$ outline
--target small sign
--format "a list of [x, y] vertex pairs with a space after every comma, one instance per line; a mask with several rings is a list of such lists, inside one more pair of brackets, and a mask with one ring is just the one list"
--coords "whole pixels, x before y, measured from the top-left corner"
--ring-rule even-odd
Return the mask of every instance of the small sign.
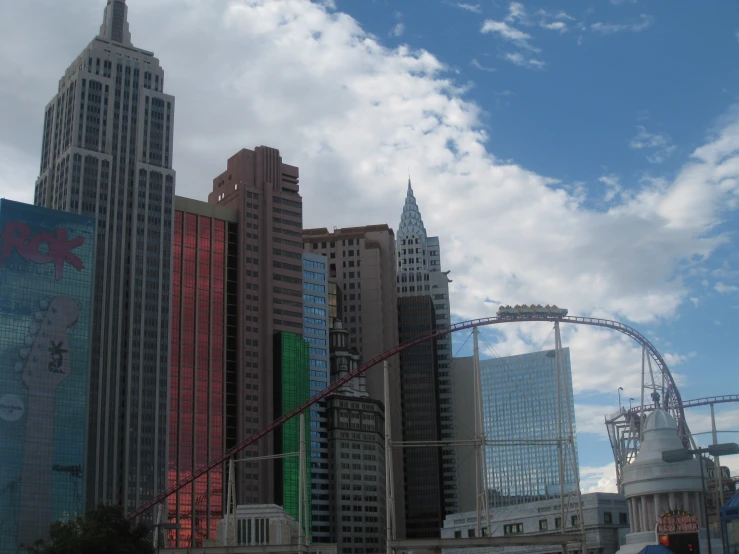
[[664, 514], [658, 518], [657, 527], [657, 533], [665, 535], [687, 533], [697, 533], [699, 528], [697, 517], [685, 511], [673, 510]]

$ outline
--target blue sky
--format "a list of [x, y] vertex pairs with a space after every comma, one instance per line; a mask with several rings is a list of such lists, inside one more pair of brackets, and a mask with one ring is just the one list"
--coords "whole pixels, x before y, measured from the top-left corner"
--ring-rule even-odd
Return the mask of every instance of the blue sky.
[[[421, 2], [414, 0], [359, 2], [338, 0], [336, 7], [349, 13], [389, 45], [407, 44], [433, 52], [450, 70], [456, 81], [469, 87], [466, 95], [485, 111], [480, 121], [490, 133], [488, 148], [496, 157], [514, 162], [571, 186], [583, 186], [593, 193], [585, 204], [597, 211], [609, 207], [598, 192], [609, 190], [601, 178], [616, 180], [624, 190], [649, 178], [673, 178], [693, 151], [734, 107], [739, 92], [738, 37], [739, 4], [710, 3], [697, 8], [682, 2], [598, 2], [586, 1], [550, 2]], [[667, 350], [680, 344], [680, 353], [687, 358], [675, 371], [708, 378], [689, 378], [682, 395], [689, 399], [739, 391], [736, 364], [736, 333], [739, 321], [739, 301], [736, 292], [739, 258], [735, 236], [739, 228], [735, 215], [718, 222], [711, 232], [728, 234], [727, 241], [684, 276], [696, 302], [684, 305], [674, 318], [639, 327]], [[579, 440], [582, 465], [603, 465], [611, 460], [604, 438], [585, 433]], [[614, 403], [616, 390], [587, 394], [587, 403]], [[517, 53], [541, 63], [533, 67], [514, 63], [505, 55]], [[469, 356], [469, 343], [462, 348], [467, 332], [455, 339], [455, 349]], [[498, 332], [487, 331], [491, 341], [501, 337]], [[518, 32], [528, 35], [527, 39], [510, 39]], [[736, 440], [736, 435], [723, 435], [720, 440]], [[486, 26], [504, 30], [483, 33]], [[716, 281], [706, 277], [706, 272], [715, 272]], [[709, 411], [702, 409], [695, 412], [704, 417]]]
[[[557, 303], [575, 314], [625, 320], [650, 337], [676, 373], [684, 399], [739, 392], [735, 340], [739, 319], [739, 252], [737, 248], [739, 193], [739, 37], [739, 3], [727, 2], [572, 0], [537, 2], [425, 0], [127, 0], [133, 44], [155, 52], [166, 72], [166, 91], [176, 96], [175, 161], [178, 194], [206, 200], [212, 178], [224, 170], [226, 159], [240, 148], [265, 144], [279, 148], [286, 162], [300, 166], [306, 226], [334, 227], [399, 222], [408, 170], [429, 233], [441, 236], [444, 266], [452, 271], [452, 311], [459, 320], [493, 315], [500, 303]], [[104, 0], [4, 2], [0, 29], [0, 196], [30, 202], [38, 168], [44, 107], [56, 91], [59, 77], [99, 30]], [[611, 454], [601, 416], [617, 407], [616, 389], [623, 385], [625, 398], [638, 396], [640, 353], [636, 344], [610, 331], [563, 327], [563, 340], [571, 349], [582, 467], [588, 468], [587, 487], [609, 488]], [[505, 355], [552, 347], [551, 329], [545, 325], [516, 325], [485, 332], [491, 355]], [[730, 405], [720, 409], [720, 427], [739, 429], [739, 407]], [[688, 415], [694, 431], [706, 430], [706, 410]]]

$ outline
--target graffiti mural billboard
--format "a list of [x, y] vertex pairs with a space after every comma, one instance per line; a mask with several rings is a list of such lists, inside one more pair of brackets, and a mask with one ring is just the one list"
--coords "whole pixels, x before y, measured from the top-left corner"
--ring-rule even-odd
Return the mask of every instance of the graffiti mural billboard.
[[52, 521], [74, 518], [84, 512], [84, 467], [90, 357], [91, 304], [93, 287], [95, 219], [1, 199], [0, 204], [0, 443], [4, 446], [0, 458], [0, 554], [17, 553], [20, 544], [29, 545], [46, 534]]

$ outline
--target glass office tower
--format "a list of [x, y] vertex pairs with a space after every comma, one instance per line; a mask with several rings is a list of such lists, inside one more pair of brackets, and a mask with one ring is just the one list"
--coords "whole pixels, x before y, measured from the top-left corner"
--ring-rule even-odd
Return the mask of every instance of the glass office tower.
[[[439, 385], [439, 372], [437, 364], [437, 341], [435, 339], [414, 346], [400, 353], [401, 394], [403, 410], [403, 442], [435, 442], [441, 440], [441, 431]], [[408, 539], [439, 537], [445, 514], [442, 466], [442, 449], [435, 446], [405, 448], [399, 451], [408, 470], [405, 477], [406, 535]], [[399, 339], [401, 344], [427, 332], [436, 330], [436, 311], [430, 295], [424, 296], [402, 296], [398, 298], [398, 321]]]
[[[235, 210], [176, 196], [172, 269], [172, 316], [170, 357], [168, 486], [173, 485], [236, 444], [237, 388], [236, 367], [237, 319], [236, 286], [238, 241], [237, 236], [238, 214]], [[179, 525], [179, 530], [169, 529], [167, 545], [172, 548], [201, 547], [206, 541], [216, 539], [216, 525], [222, 519], [227, 485], [225, 465], [216, 468], [168, 498], [166, 522]]]
[[85, 450], [90, 358], [91, 306], [93, 286], [95, 219], [2, 199], [0, 203], [0, 373], [0, 443], [3, 447], [0, 457], [0, 554], [17, 553], [19, 544], [30, 544], [46, 535], [52, 521], [70, 519], [84, 513]]
[[[575, 422], [569, 348], [562, 349], [563, 384], [569, 391], [571, 420], [567, 421], [568, 412], [564, 399], [564, 391], [558, 396], [554, 350], [512, 356], [481, 361], [481, 374], [485, 430], [487, 441], [548, 440], [559, 437], [558, 400], [562, 398], [562, 427], [566, 437], [571, 423], [574, 434]], [[556, 444], [514, 444], [505, 446], [489, 446], [486, 451], [488, 479], [492, 506], [504, 506], [556, 497], [560, 495], [558, 453]], [[564, 449], [565, 460], [564, 492], [574, 491], [575, 483], [571, 449]], [[575, 442], [574, 453], [577, 460], [577, 447]]]
[[[309, 343], [310, 371], [310, 395], [313, 396], [326, 388], [329, 381], [329, 360], [328, 331], [330, 327], [329, 314], [329, 296], [326, 279], [326, 256], [303, 252], [303, 307], [304, 323], [303, 328], [304, 340]], [[312, 406], [310, 412], [310, 448], [309, 452], [312, 490], [311, 494], [312, 534], [313, 542], [330, 542], [329, 467], [326, 409], [324, 402]]]
[[[299, 334], [279, 332], [274, 335], [274, 411], [273, 418], [275, 419], [288, 412], [309, 399], [309, 346]], [[299, 457], [293, 456], [277, 460], [275, 472], [275, 502], [298, 521], [299, 513]], [[300, 419], [296, 416], [275, 430], [276, 453], [284, 454], [300, 452]], [[307, 481], [304, 485], [306, 491], [310, 491], [310, 457], [306, 454], [306, 473]], [[309, 417], [305, 419], [305, 436], [307, 442], [310, 432]], [[307, 532], [309, 532], [311, 524], [309, 509], [306, 514]]]

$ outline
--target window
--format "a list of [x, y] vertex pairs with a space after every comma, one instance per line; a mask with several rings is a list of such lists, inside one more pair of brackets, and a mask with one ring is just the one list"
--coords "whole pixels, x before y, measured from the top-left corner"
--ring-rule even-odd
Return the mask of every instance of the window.
[[473, 529], [469, 529], [467, 534], [468, 538], [474, 538], [475, 536], [475, 530]]
[[307, 270], [303, 270], [303, 276], [305, 279], [324, 280], [325, 280], [325, 274], [311, 271]]
[[523, 522], [518, 522], [520, 523], [516, 523], [504, 525], [504, 535], [509, 535], [523, 533]]
[[574, 527], [579, 525], [579, 520], [578, 515], [572, 515], [571, 518], [571, 525]]
[[560, 517], [556, 517], [555, 520], [555, 527], [556, 529], [560, 529], [562, 525], [562, 522]]
[[461, 538], [462, 533], [460, 533], [462, 532], [458, 530], [454, 532], [454, 538]]
[[607, 524], [612, 524], [612, 513], [610, 512], [604, 512], [604, 523]]
[[543, 520], [539, 520], [539, 529], [540, 531], [544, 531], [548, 530], [548, 520], [546, 519], [541, 519]]
[[319, 269], [325, 269], [325, 263], [304, 259], [302, 264], [306, 267], [311, 267]]
[[628, 523], [628, 521], [627, 514], [622, 512], [620, 513], [619, 514], [619, 524], [623, 525], [627, 525]]

